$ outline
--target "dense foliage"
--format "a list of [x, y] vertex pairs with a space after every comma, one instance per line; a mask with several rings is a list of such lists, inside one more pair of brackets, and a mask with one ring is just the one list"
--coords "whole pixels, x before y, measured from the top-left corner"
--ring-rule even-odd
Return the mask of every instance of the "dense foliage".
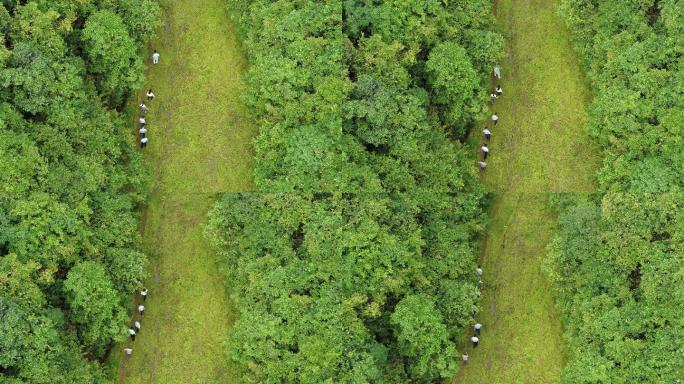
[[[142, 62], [138, 51], [149, 37], [159, 14], [159, 6], [153, 0], [87, 0], [17, 1], [0, 1], [0, 126], [0, 380], [4, 383], [93, 383], [105, 380], [99, 363], [113, 343], [126, 337], [126, 309], [130, 295], [143, 276], [145, 258], [138, 248], [138, 219], [133, 209], [144, 200], [143, 189], [145, 174], [138, 155], [133, 151], [123, 115], [117, 110], [130, 90], [142, 86]], [[142, 13], [148, 17], [143, 26], [138, 18]]]
[[588, 129], [604, 149], [604, 165], [598, 174], [599, 191], [595, 196], [579, 199], [566, 196], [557, 200], [561, 210], [559, 232], [551, 248], [549, 268], [558, 289], [558, 298], [572, 351], [572, 358], [562, 374], [564, 383], [677, 383], [684, 377], [684, 211], [684, 44], [684, 2], [680, 0], [614, 0], [608, 1], [564, 0], [562, 11], [574, 35], [596, 95], [591, 107]]
[[255, 147], [257, 193], [225, 195], [212, 212], [207, 233], [222, 255], [227, 280], [241, 316], [230, 334], [229, 354], [243, 371], [244, 382], [353, 383], [378, 382], [432, 382], [453, 376], [457, 372], [456, 343], [471, 320], [479, 294], [476, 284], [473, 238], [483, 227], [483, 190], [476, 178], [474, 165], [462, 143], [449, 141], [447, 135], [464, 135], [470, 124], [484, 113], [485, 78], [501, 50], [502, 38], [487, 29], [491, 21], [491, 1], [388, 1], [232, 0], [230, 6], [242, 32], [251, 64], [246, 98], [261, 126]]

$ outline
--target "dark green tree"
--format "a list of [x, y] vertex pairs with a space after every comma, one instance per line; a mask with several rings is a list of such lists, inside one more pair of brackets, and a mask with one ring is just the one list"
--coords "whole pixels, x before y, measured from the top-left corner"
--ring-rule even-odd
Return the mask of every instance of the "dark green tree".
[[449, 340], [449, 333], [440, 313], [429, 296], [419, 294], [406, 297], [399, 302], [392, 313], [390, 322], [393, 326], [398, 343], [399, 353], [405, 359], [411, 361], [408, 365], [410, 370], [409, 374], [414, 379], [423, 382], [432, 382], [437, 379], [453, 377], [457, 369], [457, 361], [456, 348], [453, 342]]
[[[433, 48], [426, 63], [429, 84], [431, 85], [433, 102], [443, 108], [442, 119], [446, 125], [451, 125], [467, 122], [475, 118], [480, 118], [486, 113], [485, 94], [481, 86], [481, 78], [473, 66], [464, 48], [454, 42], [446, 42], [438, 45]], [[463, 135], [464, 131], [457, 131], [458, 136]]]
[[143, 82], [143, 67], [141, 58], [137, 53], [136, 44], [130, 36], [122, 18], [114, 12], [107, 10], [102, 10], [91, 15], [88, 19], [82, 32], [82, 38], [88, 60], [88, 70], [97, 76], [98, 80], [97, 85], [102, 96], [107, 99], [114, 105], [121, 103], [125, 95], [141, 86]]
[[120, 341], [125, 339], [125, 310], [121, 307], [115, 290], [104, 269], [100, 264], [90, 261], [86, 261], [78, 264], [71, 269], [64, 283], [64, 288], [68, 305], [70, 309], [70, 320], [75, 324], [79, 325], [78, 332], [83, 345], [96, 354], [101, 355], [105, 351], [112, 341]]

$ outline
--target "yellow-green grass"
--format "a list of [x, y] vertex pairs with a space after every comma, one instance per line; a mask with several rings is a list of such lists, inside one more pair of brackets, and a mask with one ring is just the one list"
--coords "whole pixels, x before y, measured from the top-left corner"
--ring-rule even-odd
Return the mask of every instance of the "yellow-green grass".
[[[478, 319], [483, 325], [480, 344], [475, 350], [465, 340], [462, 348], [470, 354], [470, 362], [458, 374], [455, 383], [513, 384], [518, 383], [543, 384], [557, 383], [567, 356], [558, 311], [554, 304], [552, 287], [540, 268], [546, 253], [546, 247], [554, 234], [556, 217], [549, 205], [550, 194], [558, 192], [585, 193], [595, 190], [594, 175], [600, 164], [600, 154], [585, 131], [586, 109], [591, 96], [563, 21], [555, 12], [559, 0], [498, 0], [496, 8], [498, 26], [505, 35], [508, 48], [502, 64], [503, 72], [502, 87], [505, 94], [492, 106], [500, 118], [499, 124], [492, 130], [491, 155], [482, 178], [493, 197], [489, 213], [491, 221], [482, 247], [483, 297]], [[474, 132], [469, 140], [476, 149], [482, 140], [480, 132]]]
[[[235, 29], [229, 18], [225, 0], [167, 0], [162, 2], [164, 7], [164, 24], [150, 47], [160, 50], [161, 58], [159, 65], [148, 64], [148, 84], [130, 104], [139, 105], [147, 88], [153, 88], [156, 98], [148, 104], [150, 111], [147, 116], [149, 144], [143, 151], [145, 164], [153, 171], [150, 197], [142, 225], [144, 249], [150, 260], [150, 277], [146, 283], [150, 291], [142, 321], [142, 329], [135, 342], [127, 342], [114, 351], [113, 361], [119, 361], [118, 374], [119, 382], [128, 384], [217, 383], [237, 382], [237, 376], [231, 370], [225, 355], [225, 339], [234, 316], [217, 263], [217, 258], [202, 234], [207, 214], [217, 195], [223, 192], [249, 191], [253, 188], [250, 142], [256, 131], [241, 100], [243, 89], [242, 79], [247, 66]], [[123, 346], [133, 346], [133, 355], [129, 359], [121, 356]]]
[[545, 247], [553, 236], [555, 221], [554, 213], [548, 206], [548, 195], [543, 193], [508, 193], [496, 195], [489, 211], [492, 220], [484, 246], [482, 261], [483, 275], [483, 298], [478, 319], [483, 325], [480, 345], [474, 350], [468, 342], [465, 349], [470, 355], [470, 362], [458, 376], [458, 383], [472, 383], [511, 384], [516, 383], [545, 384], [558, 382], [561, 369], [566, 359], [559, 314], [555, 307], [551, 286], [541, 269], [541, 264], [546, 252]]
[[[488, 190], [493, 192], [512, 193], [590, 192], [594, 190], [594, 174], [600, 163], [599, 149], [585, 132], [586, 110], [591, 96], [577, 56], [572, 47], [569, 31], [564, 27], [564, 22], [556, 13], [558, 0], [498, 0], [496, 5], [498, 26], [505, 35], [508, 48], [501, 64], [503, 72], [500, 84], [504, 92], [503, 96], [493, 104], [492, 111], [497, 113], [500, 119], [495, 127], [491, 129], [491, 121], [486, 121], [492, 132], [491, 151], [487, 170], [483, 178]], [[475, 137], [480, 141], [482, 136], [476, 132]]]

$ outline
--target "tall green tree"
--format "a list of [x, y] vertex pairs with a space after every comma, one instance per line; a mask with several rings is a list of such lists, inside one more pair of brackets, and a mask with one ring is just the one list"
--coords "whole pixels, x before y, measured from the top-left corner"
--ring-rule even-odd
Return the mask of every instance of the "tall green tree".
[[90, 261], [84, 261], [71, 268], [64, 283], [64, 288], [70, 311], [70, 318], [73, 323], [79, 325], [78, 332], [84, 346], [99, 355], [106, 350], [111, 341], [120, 341], [126, 337], [124, 323], [126, 318], [124, 309], [120, 306], [117, 294], [103, 267], [98, 263]]
[[550, 251], [548, 271], [554, 279], [572, 356], [563, 373], [563, 383], [655, 383], [676, 382], [682, 378], [684, 363], [681, 352], [684, 347], [684, 286], [683, 282], [684, 260], [682, 253], [684, 206], [684, 153], [681, 149], [684, 132], [682, 128], [684, 62], [681, 53], [684, 2], [678, 0], [658, 1], [617, 0], [601, 2], [567, 0], [562, 2], [561, 11], [573, 33], [595, 94], [587, 128], [604, 150], [604, 165], [597, 175], [600, 190], [593, 196], [579, 199], [559, 198], [560, 221], [559, 230]]
[[[486, 111], [485, 94], [481, 86], [481, 78], [473, 66], [464, 48], [454, 42], [446, 42], [438, 45], [431, 50], [426, 66], [428, 74], [428, 80], [432, 88], [434, 103], [444, 108], [442, 120], [448, 125], [452, 125], [472, 119], [482, 117]], [[465, 134], [461, 130], [459, 136]]]
[[136, 46], [120, 16], [110, 10], [101, 10], [91, 15], [88, 19], [82, 32], [82, 37], [88, 60], [88, 70], [98, 76], [98, 88], [102, 96], [108, 99], [114, 104], [120, 103], [125, 95], [141, 86], [143, 82], [143, 67], [141, 58], [137, 53]]
[[449, 333], [440, 313], [435, 306], [430, 297], [424, 295], [406, 296], [399, 302], [391, 316], [391, 323], [395, 328], [395, 333], [398, 340], [399, 354], [410, 361], [410, 376], [414, 379], [423, 382], [430, 382], [442, 378], [451, 378], [456, 371], [458, 358], [455, 345], [449, 338]]

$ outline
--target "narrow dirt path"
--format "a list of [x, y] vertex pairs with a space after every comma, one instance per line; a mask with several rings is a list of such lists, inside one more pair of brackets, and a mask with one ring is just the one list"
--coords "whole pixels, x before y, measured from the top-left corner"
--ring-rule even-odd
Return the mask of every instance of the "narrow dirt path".
[[[491, 107], [500, 117], [499, 124], [492, 129], [491, 154], [483, 179], [489, 191], [493, 192], [493, 201], [489, 212], [491, 221], [482, 254], [483, 282], [483, 298], [478, 319], [483, 325], [480, 344], [474, 351], [469, 342], [466, 349], [470, 356], [470, 362], [458, 375], [456, 383], [512, 384], [516, 383], [547, 384], [558, 382], [565, 357], [562, 329], [549, 282], [541, 271], [547, 245], [553, 236], [556, 218], [548, 203], [551, 195], [558, 192], [585, 193], [594, 190], [593, 176], [600, 162], [597, 150], [584, 130], [590, 93], [563, 22], [556, 14], [558, 0], [498, 0], [496, 10], [498, 23], [508, 42], [507, 59], [502, 63], [503, 77], [500, 83], [505, 94]], [[481, 140], [477, 131], [472, 141]]]
[[256, 133], [240, 100], [243, 88], [241, 81], [247, 65], [223, 0], [204, 0], [200, 7], [195, 0], [162, 1], [165, 11], [165, 23], [152, 47], [159, 50], [161, 57], [159, 65], [149, 65], [147, 86], [155, 91], [156, 99], [148, 103], [150, 111], [147, 117], [149, 143], [144, 152], [145, 162], [153, 172], [152, 192], [143, 226], [144, 248], [150, 259], [151, 278], [146, 282], [150, 292], [140, 334], [132, 345], [134, 355], [129, 359], [122, 358], [119, 368], [119, 382], [132, 384], [213, 383], [229, 383], [237, 381], [228, 367], [224, 352], [224, 344], [233, 316], [230, 302], [216, 264], [216, 256], [202, 235], [204, 221], [217, 193], [252, 190], [250, 140]]

